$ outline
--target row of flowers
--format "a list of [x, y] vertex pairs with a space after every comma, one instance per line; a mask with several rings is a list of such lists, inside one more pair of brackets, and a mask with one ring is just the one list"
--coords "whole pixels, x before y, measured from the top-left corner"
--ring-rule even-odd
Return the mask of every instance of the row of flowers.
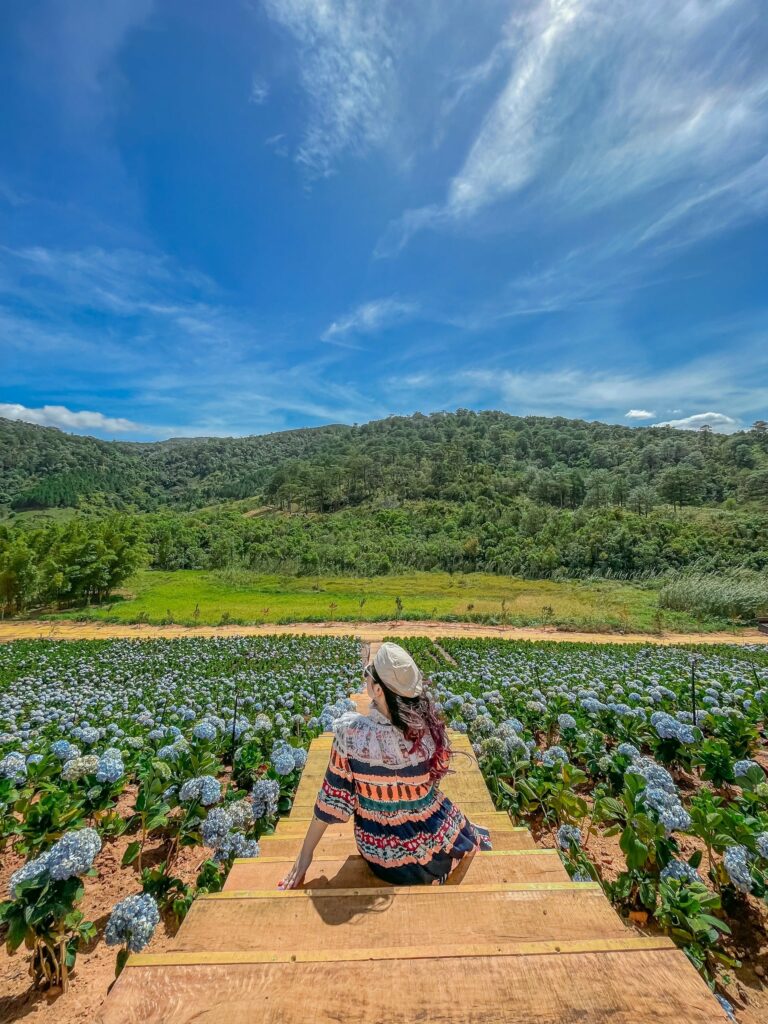
[[[118, 972], [129, 954], [145, 947], [163, 914], [183, 917], [197, 894], [219, 890], [235, 857], [258, 856], [260, 835], [272, 830], [279, 814], [289, 809], [311, 739], [351, 706], [347, 696], [359, 683], [359, 645], [348, 639], [267, 637], [161, 641], [67, 642], [21, 642], [0, 646], [0, 847], [28, 858], [10, 877], [8, 899], [0, 905], [0, 921], [9, 950], [29, 949], [32, 980], [38, 987], [66, 987], [79, 948], [96, 938], [96, 930], [78, 908], [102, 845], [125, 835], [123, 866], [134, 865], [141, 888], [114, 907], [103, 938], [118, 948]], [[177, 868], [184, 847], [204, 847], [208, 852], [193, 884], [184, 883]]]
[[748, 912], [747, 897], [765, 899], [768, 892], [768, 779], [757, 758], [766, 748], [765, 723], [768, 719], [768, 653], [764, 648], [735, 646], [672, 648], [453, 639], [437, 641], [447, 660], [424, 638], [406, 641], [414, 656], [430, 668], [434, 695], [453, 729], [468, 733], [496, 802], [522, 821], [551, 831], [572, 879], [604, 881], [588, 853], [590, 835], [618, 836], [624, 865], [617, 878], [604, 882], [607, 893], [625, 913], [651, 915], [677, 939], [710, 984], [727, 983], [736, 964], [723, 942], [731, 921]]

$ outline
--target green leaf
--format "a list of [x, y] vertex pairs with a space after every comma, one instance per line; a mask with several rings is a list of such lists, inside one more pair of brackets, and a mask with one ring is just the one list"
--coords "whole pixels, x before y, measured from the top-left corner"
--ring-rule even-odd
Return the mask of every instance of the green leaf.
[[620, 841], [620, 847], [625, 855], [627, 866], [630, 871], [639, 869], [645, 864], [649, 854], [649, 847], [639, 839], [635, 831], [631, 826], [627, 826], [622, 834]]
[[119, 977], [129, 958], [130, 954], [129, 949], [123, 948], [117, 953], [116, 964], [115, 977]]
[[128, 866], [134, 862], [138, 857], [141, 850], [141, 843], [138, 841], [134, 841], [128, 845], [122, 859], [122, 866]]

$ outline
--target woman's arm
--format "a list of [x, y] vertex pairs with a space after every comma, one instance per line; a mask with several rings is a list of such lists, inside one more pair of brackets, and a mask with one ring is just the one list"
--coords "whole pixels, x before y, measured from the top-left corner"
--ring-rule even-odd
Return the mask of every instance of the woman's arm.
[[347, 821], [355, 810], [356, 802], [354, 779], [348, 760], [339, 744], [337, 736], [333, 742], [325, 775], [315, 803], [313, 816], [300, 852], [291, 870], [279, 884], [279, 888], [286, 889], [295, 888], [302, 884], [316, 848], [326, 829], [329, 824], [341, 824]]
[[306, 873], [312, 861], [315, 850], [327, 827], [327, 823], [313, 816], [300, 852], [293, 866], [283, 880], [278, 884], [278, 888], [283, 890], [296, 888], [303, 883]]

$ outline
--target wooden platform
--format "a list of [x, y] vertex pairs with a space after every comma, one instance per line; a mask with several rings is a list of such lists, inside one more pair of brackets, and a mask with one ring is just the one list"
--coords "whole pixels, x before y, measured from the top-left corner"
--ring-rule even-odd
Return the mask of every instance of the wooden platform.
[[455, 759], [456, 774], [445, 780], [444, 790], [473, 820], [490, 828], [495, 850], [468, 858], [443, 887], [388, 887], [373, 875], [356, 848], [351, 824], [327, 829], [302, 889], [282, 893], [276, 887], [298, 854], [328, 759], [330, 736], [314, 741], [290, 817], [280, 820], [274, 836], [261, 839], [261, 857], [235, 861], [223, 891], [196, 900], [168, 953], [132, 955], [97, 1019], [104, 1024], [481, 1024], [721, 1024], [726, 1016], [685, 956], [667, 938], [644, 938], [625, 927], [595, 883], [571, 883], [556, 851], [537, 849], [527, 829], [514, 828], [507, 814], [496, 812], [465, 736], [453, 737], [466, 756]]

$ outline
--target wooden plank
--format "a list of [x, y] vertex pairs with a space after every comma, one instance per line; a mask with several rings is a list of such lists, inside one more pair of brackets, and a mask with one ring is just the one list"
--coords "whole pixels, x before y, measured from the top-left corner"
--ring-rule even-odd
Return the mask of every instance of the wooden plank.
[[[424, 944], [416, 946], [383, 947], [372, 950], [361, 949], [357, 947], [334, 952], [318, 949], [282, 953], [253, 951], [175, 952], [130, 955], [126, 968], [196, 965], [252, 964], [263, 963], [334, 963], [342, 961], [354, 962], [374, 960], [435, 958], [434, 950]], [[604, 952], [622, 952], [642, 950], [676, 949], [674, 942], [665, 936], [653, 937], [634, 936], [620, 939], [559, 940], [451, 946], [441, 953], [441, 958], [461, 958], [544, 955]]]
[[[316, 858], [328, 858], [343, 857], [358, 852], [352, 829], [343, 827], [329, 827], [316, 850]], [[306, 830], [306, 822], [304, 827], [290, 835], [282, 832], [262, 837], [259, 841], [261, 852], [266, 856], [282, 856], [293, 859], [298, 855]], [[512, 829], [498, 830], [492, 827], [490, 832], [494, 850], [517, 849], [535, 849], [535, 843], [528, 829]]]
[[224, 892], [196, 899], [174, 941], [175, 951], [256, 950], [275, 952], [317, 948], [329, 951], [353, 947], [369, 950], [413, 943], [413, 936], [420, 936], [436, 950], [458, 944], [627, 937], [627, 929], [597, 886], [567, 882], [518, 884], [336, 890], [320, 889], [242, 893]]
[[320, 1024], [411, 1024], [416, 1021], [444, 1024], [587, 1024], [725, 1024], [725, 1015], [693, 967], [679, 951], [646, 949], [632, 951], [514, 956], [474, 957], [469, 971], [458, 969], [456, 959], [446, 957], [369, 961], [359, 984], [346, 962], [202, 965], [125, 969], [97, 1017], [102, 1024], [282, 1024], [307, 1020]]
[[[467, 858], [454, 871], [446, 884], [531, 881], [566, 881], [568, 876], [556, 850], [526, 850], [498, 851], [477, 854]], [[373, 873], [364, 858], [358, 855], [314, 860], [307, 874], [303, 888], [332, 887], [336, 888], [379, 887], [383, 884]], [[224, 886], [224, 891], [266, 888], [275, 888], [290, 870], [295, 858], [264, 856], [235, 861]]]
[[[282, 891], [259, 889], [204, 893], [197, 897], [197, 901], [202, 903], [238, 900], [275, 900], [279, 902], [295, 899], [302, 901], [358, 897], [369, 902], [379, 896], [389, 898], [423, 897], [427, 894], [446, 891], [446, 887], [417, 885], [413, 886], [392, 886], [385, 883], [373, 890], [364, 890], [358, 887], [348, 888], [338, 888], [316, 892], [301, 889]], [[602, 888], [598, 882], [578, 882], [567, 879], [563, 881], [549, 882], [484, 883], [468, 883], [450, 891], [446, 898], [476, 893], [532, 893], [562, 891], [576, 893], [602, 893]]]

